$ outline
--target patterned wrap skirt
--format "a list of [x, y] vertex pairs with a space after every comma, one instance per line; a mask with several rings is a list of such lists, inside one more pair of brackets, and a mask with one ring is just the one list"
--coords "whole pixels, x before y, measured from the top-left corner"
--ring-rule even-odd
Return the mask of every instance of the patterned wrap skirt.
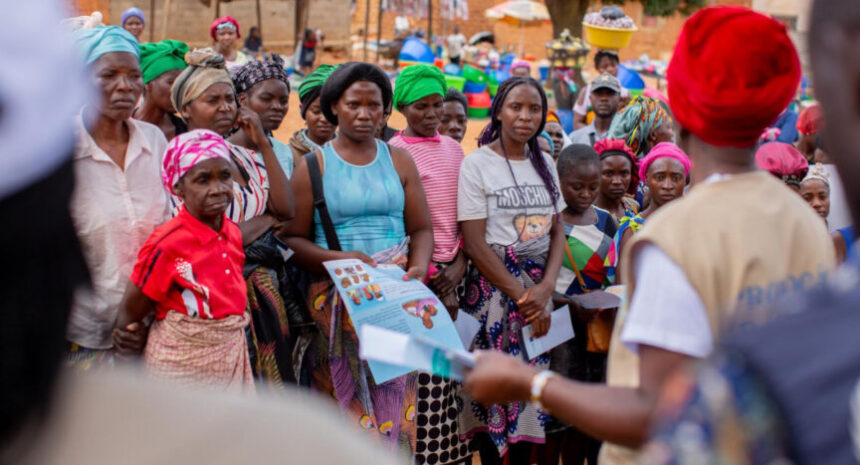
[[206, 319], [191, 317], [171, 310], [164, 319], [155, 321], [151, 327], [143, 357], [144, 372], [155, 378], [178, 384], [248, 392], [255, 392], [244, 328], [249, 324], [250, 318], [247, 314], [229, 316], [222, 319]]
[[[482, 324], [473, 347], [480, 350], [492, 350], [506, 353], [517, 357], [526, 358], [521, 339], [521, 329], [527, 324], [524, 315], [519, 312], [516, 302], [496, 287], [474, 267], [467, 274], [464, 311], [472, 315]], [[463, 405], [460, 422], [464, 439], [480, 432], [487, 432], [498, 449], [500, 457], [506, 453], [508, 445], [522, 441], [545, 443], [545, 427], [550, 418], [549, 414], [530, 403], [522, 402], [484, 406], [474, 401], [464, 390], [460, 395]], [[543, 277], [550, 244], [549, 235], [507, 247], [490, 245], [510, 273], [526, 288], [536, 285]], [[528, 363], [539, 370], [549, 369], [550, 353], [543, 353]], [[552, 302], [548, 301], [547, 310], [552, 311]]]

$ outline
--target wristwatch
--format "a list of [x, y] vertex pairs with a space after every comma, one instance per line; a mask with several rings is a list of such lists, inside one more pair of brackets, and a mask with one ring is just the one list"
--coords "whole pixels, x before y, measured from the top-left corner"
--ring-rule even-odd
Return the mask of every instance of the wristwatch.
[[547, 410], [542, 403], [543, 392], [549, 380], [557, 376], [555, 372], [549, 370], [545, 370], [539, 373], [538, 373], [532, 378], [530, 395], [531, 393], [531, 402], [537, 404], [540, 409]]

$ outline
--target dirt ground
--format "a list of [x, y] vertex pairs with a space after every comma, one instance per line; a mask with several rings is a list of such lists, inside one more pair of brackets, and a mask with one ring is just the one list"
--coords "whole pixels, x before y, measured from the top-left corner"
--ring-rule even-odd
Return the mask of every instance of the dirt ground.
[[[290, 104], [288, 113], [280, 128], [274, 132], [275, 138], [286, 144], [289, 140], [293, 132], [304, 127], [304, 122], [301, 117], [300, 112], [300, 104], [297, 92], [290, 93]], [[466, 134], [462, 143], [464, 151], [466, 155], [477, 148], [476, 139], [487, 123], [489, 119], [470, 119], [468, 123]], [[389, 122], [390, 126], [396, 129], [403, 129], [407, 125], [403, 115], [396, 111], [391, 116]]]

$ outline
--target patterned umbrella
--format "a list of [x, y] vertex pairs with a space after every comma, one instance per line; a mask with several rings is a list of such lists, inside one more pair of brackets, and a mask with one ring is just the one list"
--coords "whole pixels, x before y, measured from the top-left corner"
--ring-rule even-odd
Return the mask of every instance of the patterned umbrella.
[[486, 17], [511, 24], [520, 26], [520, 42], [519, 47], [520, 57], [523, 53], [524, 35], [524, 29], [526, 25], [541, 24], [539, 23], [550, 21], [550, 15], [545, 5], [541, 3], [529, 0], [512, 0], [497, 5], [485, 11]]

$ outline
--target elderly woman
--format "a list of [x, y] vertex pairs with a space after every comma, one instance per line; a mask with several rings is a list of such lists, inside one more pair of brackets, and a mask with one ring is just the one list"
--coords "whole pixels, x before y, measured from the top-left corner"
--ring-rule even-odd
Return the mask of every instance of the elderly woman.
[[[430, 286], [440, 298], [455, 320], [460, 306], [456, 290], [466, 271], [466, 259], [459, 246], [462, 240], [456, 218], [459, 169], [465, 155], [460, 144], [451, 138], [438, 133], [447, 87], [443, 74], [438, 68], [427, 65], [414, 65], [405, 68], [399, 75], [395, 83], [393, 105], [406, 117], [407, 127], [390, 139], [390, 146], [406, 149], [414, 160], [426, 195], [432, 223], [434, 246], [432, 261], [437, 271], [430, 276]], [[440, 465], [460, 463], [469, 459], [468, 444], [460, 442], [456, 426], [457, 415], [450, 415], [447, 408], [430, 409], [433, 402], [456, 405], [456, 385], [437, 376], [422, 373], [419, 377], [418, 402], [418, 414], [427, 414], [428, 423], [416, 425], [416, 455], [418, 463], [426, 463], [432, 455], [436, 456]], [[433, 450], [430, 446], [432, 441], [449, 446]]]
[[[293, 155], [290, 147], [274, 138], [271, 133], [280, 127], [289, 109], [289, 101], [290, 87], [288, 77], [283, 67], [283, 60], [274, 53], [268, 61], [252, 61], [237, 70], [232, 76], [240, 107], [247, 107], [258, 115], [261, 121], [263, 128], [269, 136], [268, 140], [286, 176], [290, 177], [293, 171], [294, 163]], [[260, 150], [243, 129], [239, 130], [229, 138], [231, 143], [256, 151]]]
[[162, 178], [166, 189], [184, 200], [179, 214], [157, 228], [142, 247], [130, 278], [116, 325], [119, 329], [133, 323], [144, 325], [143, 320], [154, 313], [155, 321], [150, 329], [144, 355], [144, 370], [151, 376], [181, 384], [254, 391], [245, 333], [250, 319], [245, 312], [247, 287], [241, 275], [245, 257], [242, 248], [242, 236], [238, 227], [223, 214], [230, 203], [232, 190], [230, 149], [222, 137], [208, 130], [194, 130], [172, 139], [164, 155]]
[[145, 43], [140, 46], [140, 59], [144, 88], [144, 97], [143, 104], [133, 113], [136, 119], [158, 126], [168, 140], [187, 131], [187, 126], [183, 120], [176, 115], [176, 111], [170, 98], [170, 90], [175, 80], [186, 66], [185, 55], [189, 50], [188, 46], [183, 42], [172, 40], [165, 40], [157, 43]]
[[[287, 225], [288, 245], [296, 252], [292, 260], [313, 273], [322, 274], [324, 261], [349, 258], [360, 259], [367, 263], [398, 263], [406, 268], [404, 279], [425, 279], [433, 250], [431, 219], [418, 171], [412, 157], [403, 149], [389, 146], [375, 138], [376, 130], [392, 97], [389, 79], [381, 69], [367, 63], [347, 63], [333, 72], [321, 90], [320, 104], [327, 119], [339, 128], [338, 135], [319, 150], [299, 159], [293, 176], [297, 201], [296, 218]], [[331, 279], [319, 277], [310, 287], [309, 299], [312, 315], [319, 328], [318, 337], [311, 349], [312, 388], [333, 397], [352, 420], [376, 432], [379, 438], [392, 444], [408, 444], [412, 418], [406, 413], [415, 407], [415, 393], [406, 396], [407, 379], [400, 377], [377, 385], [362, 364], [358, 364], [358, 341], [355, 328], [350, 324], [341, 299], [337, 298]], [[330, 221], [325, 221], [315, 209], [310, 176], [318, 176], [321, 181]]]
[[[521, 328], [533, 323], [536, 337], [548, 332], [552, 305], [551, 296], [560, 270], [564, 244], [564, 231], [558, 216], [564, 208], [554, 163], [550, 155], [541, 153], [537, 140], [544, 127], [547, 113], [546, 95], [538, 82], [530, 78], [512, 77], [501, 84], [492, 106], [490, 122], [479, 139], [480, 148], [465, 158], [460, 173], [458, 196], [458, 218], [464, 239], [464, 251], [474, 265], [467, 278], [464, 310], [482, 322], [474, 344], [477, 349], [521, 355]], [[519, 403], [483, 405], [467, 396], [463, 400], [461, 435], [472, 436], [479, 433], [481, 464], [501, 463], [509, 453], [511, 463], [526, 463], [530, 454], [529, 442], [543, 442], [546, 414], [531, 404]], [[549, 367], [549, 353], [537, 356], [530, 364], [542, 368]]]
[[126, 30], [133, 35], [139, 43], [145, 24], [145, 14], [138, 8], [132, 7], [122, 12], [121, 21], [122, 28]]
[[82, 49], [93, 80], [100, 93], [95, 104], [85, 106], [77, 120], [78, 142], [74, 159], [76, 187], [70, 202], [71, 213], [90, 273], [92, 287], [80, 290], [75, 296], [66, 336], [69, 343], [69, 359], [79, 367], [87, 368], [112, 361], [113, 345], [110, 333], [117, 316], [125, 285], [134, 265], [136, 253], [153, 230], [167, 218], [167, 199], [160, 180], [160, 161], [167, 143], [163, 134], [156, 126], [130, 118], [143, 89], [138, 43], [130, 33], [116, 26], [76, 30], [74, 36], [78, 47]]
[[784, 182], [790, 188], [796, 192], [800, 193], [801, 182], [805, 177], [809, 170], [809, 164], [802, 154], [795, 147], [790, 144], [782, 142], [771, 142], [760, 145], [755, 154], [755, 163], [759, 169], [767, 171]]
[[[224, 67], [224, 57], [205, 51], [195, 51], [186, 56], [190, 65], [176, 80], [171, 92], [172, 100], [190, 129], [208, 129], [224, 136], [237, 126], [248, 145], [253, 144], [259, 151], [251, 150], [228, 142], [231, 160], [232, 190], [231, 202], [226, 211], [227, 217], [238, 224], [246, 250], [264, 244], [272, 245], [272, 236], [293, 214], [293, 196], [289, 181], [276, 157], [259, 116], [247, 107], [237, 108], [233, 81]], [[249, 287], [249, 310], [252, 316], [250, 349], [252, 353], [252, 366], [255, 375], [273, 383], [290, 382], [295, 380], [291, 359], [291, 341], [284, 339], [278, 315], [284, 314], [283, 302], [278, 292], [266, 292], [278, 281], [272, 273], [252, 273], [246, 277]], [[172, 198], [175, 212], [182, 201], [175, 194]], [[259, 355], [261, 345], [265, 345], [270, 356]], [[269, 259], [280, 257], [271, 251], [265, 254]], [[270, 310], [265, 317], [261, 315], [263, 308]]]
[[[256, 152], [230, 143], [234, 193], [231, 204], [227, 211], [228, 218], [239, 224], [246, 245], [252, 242], [278, 222], [291, 218], [293, 211], [293, 197], [289, 182], [278, 162], [258, 115], [247, 108], [237, 108], [233, 81], [224, 67], [226, 62], [222, 56], [203, 51], [195, 51], [187, 55], [189, 67], [177, 78], [171, 90], [171, 99], [190, 129], [208, 129], [225, 136], [236, 126], [260, 149]], [[181, 201], [173, 195], [173, 207], [177, 208]]]
[[236, 48], [237, 39], [241, 38], [239, 24], [233, 17], [228, 15], [214, 20], [210, 27], [210, 35], [215, 44], [211, 47], [207, 49], [222, 55], [226, 61], [226, 66], [229, 71], [247, 64], [249, 59], [244, 53]]
[[321, 65], [304, 79], [299, 87], [298, 92], [301, 104], [300, 113], [306, 124], [306, 127], [295, 132], [289, 141], [289, 145], [296, 160], [311, 152], [318, 150], [335, 135], [335, 126], [328, 121], [323, 113], [320, 104], [320, 90], [327, 79], [337, 67], [330, 65]]

